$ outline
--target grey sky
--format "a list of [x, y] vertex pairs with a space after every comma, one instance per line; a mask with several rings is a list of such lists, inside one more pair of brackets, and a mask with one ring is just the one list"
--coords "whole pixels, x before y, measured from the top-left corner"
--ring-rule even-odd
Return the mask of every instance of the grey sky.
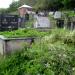
[[13, 1], [19, 1], [17, 0], [0, 0], [0, 8], [8, 8], [9, 6], [12, 2]]

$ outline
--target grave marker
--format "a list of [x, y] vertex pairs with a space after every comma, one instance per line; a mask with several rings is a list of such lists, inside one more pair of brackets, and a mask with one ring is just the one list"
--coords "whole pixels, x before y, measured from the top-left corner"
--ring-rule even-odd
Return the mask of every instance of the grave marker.
[[0, 30], [3, 31], [15, 30], [18, 29], [18, 15], [12, 15], [4, 14], [2, 15], [1, 13], [0, 18]]

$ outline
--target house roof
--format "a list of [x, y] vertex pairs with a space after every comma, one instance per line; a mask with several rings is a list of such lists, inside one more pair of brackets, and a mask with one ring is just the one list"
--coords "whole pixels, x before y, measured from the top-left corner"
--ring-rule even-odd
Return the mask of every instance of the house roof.
[[23, 4], [25, 5], [20, 6], [18, 9], [25, 7], [26, 8], [33, 8], [31, 6], [27, 5]]

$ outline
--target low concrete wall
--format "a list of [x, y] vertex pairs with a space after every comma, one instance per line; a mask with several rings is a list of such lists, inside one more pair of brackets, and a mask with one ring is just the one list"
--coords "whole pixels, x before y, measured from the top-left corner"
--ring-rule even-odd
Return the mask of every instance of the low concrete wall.
[[22, 50], [26, 45], [29, 46], [32, 44], [32, 41], [33, 43], [35, 38], [0, 38], [0, 52], [2, 55], [7, 54], [13, 52], [17, 50]]

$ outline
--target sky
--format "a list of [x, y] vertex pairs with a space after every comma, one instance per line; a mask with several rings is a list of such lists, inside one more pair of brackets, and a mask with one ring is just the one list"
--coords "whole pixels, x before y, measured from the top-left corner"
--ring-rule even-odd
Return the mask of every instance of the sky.
[[13, 1], [19, 1], [17, 0], [0, 0], [0, 8], [8, 8], [9, 6], [12, 2]]

